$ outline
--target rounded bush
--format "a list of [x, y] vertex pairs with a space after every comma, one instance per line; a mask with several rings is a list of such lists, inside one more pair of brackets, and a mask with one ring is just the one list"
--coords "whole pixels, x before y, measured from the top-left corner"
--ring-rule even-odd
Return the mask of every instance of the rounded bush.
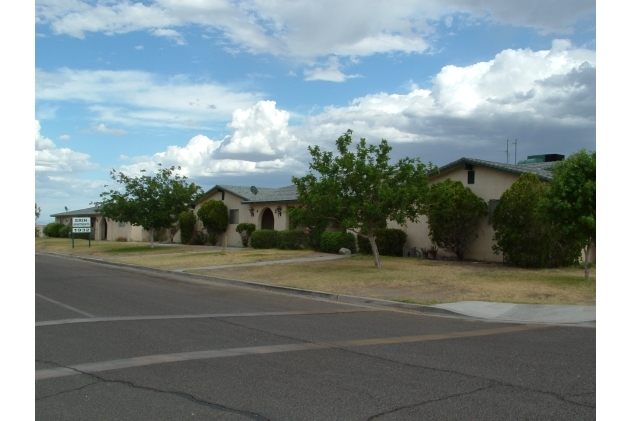
[[63, 223], [50, 223], [45, 226], [43, 232], [46, 237], [59, 238], [59, 232], [61, 228], [65, 226]]
[[250, 239], [250, 243], [253, 248], [262, 249], [267, 249], [276, 248], [278, 243], [278, 231], [272, 230], [257, 230], [252, 233], [252, 235]]
[[195, 231], [195, 226], [197, 222], [197, 218], [192, 210], [188, 210], [182, 212], [179, 216], [178, 220], [180, 229], [180, 236], [182, 244], [189, 244], [194, 235]]
[[59, 230], [59, 237], [62, 238], [69, 238], [71, 234], [72, 230], [70, 225], [63, 225]]
[[[380, 255], [387, 256], [402, 256], [404, 246], [407, 239], [407, 235], [402, 229], [380, 228], [375, 231], [376, 243]], [[372, 250], [368, 239], [358, 235], [357, 239], [360, 253], [372, 254]]]
[[278, 231], [278, 248], [285, 250], [296, 250], [304, 248], [306, 237], [302, 230], [286, 230], [282, 231]]
[[355, 236], [351, 233], [347, 232], [331, 232], [327, 231], [321, 234], [320, 241], [320, 251], [328, 253], [333, 253], [337, 254], [341, 248], [345, 248], [350, 249], [353, 253], [357, 251], [355, 240]]

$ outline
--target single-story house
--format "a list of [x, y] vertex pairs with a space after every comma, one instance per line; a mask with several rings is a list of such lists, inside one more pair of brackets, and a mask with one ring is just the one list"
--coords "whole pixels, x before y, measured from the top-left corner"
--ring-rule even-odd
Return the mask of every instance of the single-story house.
[[[297, 190], [295, 185], [278, 188], [259, 188], [252, 186], [216, 185], [204, 193], [193, 205], [195, 215], [205, 201], [212, 200], [223, 201], [229, 211], [229, 226], [225, 233], [218, 238], [218, 244], [223, 244], [224, 237], [227, 237], [227, 246], [241, 246], [241, 238], [235, 227], [240, 223], [253, 223], [257, 229], [264, 229], [285, 230], [289, 229], [289, 219], [287, 211], [298, 204], [297, 199]], [[197, 230], [203, 229], [202, 222], [198, 220]]]
[[54, 214], [50, 216], [55, 218], [55, 222], [61, 223], [68, 225], [72, 223], [72, 218], [77, 217], [90, 217], [92, 229], [91, 238], [94, 240], [115, 240], [119, 238], [124, 238], [128, 241], [150, 241], [150, 232], [139, 226], [134, 226], [127, 222], [115, 221], [109, 218], [105, 218], [99, 211], [97, 207], [93, 207], [83, 209]]
[[[492, 224], [492, 214], [501, 196], [518, 178], [521, 174], [532, 173], [536, 175], [542, 180], [548, 182], [552, 180], [552, 167], [554, 163], [563, 159], [563, 155], [554, 154], [530, 156], [517, 164], [508, 164], [463, 157], [439, 168], [439, 172], [430, 176], [430, 185], [449, 179], [462, 182], [465, 187], [469, 187], [474, 193], [486, 201], [488, 205], [489, 215], [481, 221], [478, 233], [478, 237], [473, 243], [466, 257], [470, 259], [494, 262], [503, 262], [503, 256], [494, 254], [492, 250], [494, 231]], [[431, 246], [426, 216], [421, 216], [417, 223], [409, 223], [404, 228], [391, 221], [388, 226], [392, 228], [402, 228], [408, 235], [406, 247], [427, 248]], [[595, 262], [595, 247], [593, 247], [590, 262]], [[446, 251], [442, 251], [443, 255], [448, 254]]]

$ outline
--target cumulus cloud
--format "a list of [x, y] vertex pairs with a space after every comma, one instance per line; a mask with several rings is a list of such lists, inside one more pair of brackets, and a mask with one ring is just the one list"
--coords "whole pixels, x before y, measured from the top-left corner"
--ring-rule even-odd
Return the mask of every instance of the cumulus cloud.
[[59, 136], [59, 140], [65, 141], [70, 140], [71, 137], [68, 135], [64, 135], [66, 134]]
[[68, 148], [57, 148], [53, 141], [41, 134], [41, 127], [39, 121], [35, 120], [35, 172], [78, 172], [98, 168], [97, 164], [90, 162], [90, 156], [84, 153], [76, 152]]
[[83, 38], [86, 32], [102, 32], [106, 34], [119, 34], [134, 31], [146, 31], [157, 36], [167, 36], [179, 43], [185, 42], [177, 28], [193, 25], [219, 32], [223, 40], [232, 44], [226, 48], [237, 52], [266, 53], [298, 58], [326, 57], [332, 55], [362, 56], [390, 52], [423, 53], [428, 47], [428, 35], [432, 33], [436, 22], [443, 21], [450, 27], [454, 15], [464, 15], [470, 18], [512, 25], [531, 27], [543, 32], [570, 32], [574, 23], [587, 14], [596, 12], [594, 0], [522, 1], [490, 0], [471, 1], [463, 0], [438, 0], [385, 2], [376, 0], [341, 2], [336, 0], [277, 2], [254, 0], [239, 2], [220, 0], [201, 2], [194, 0], [159, 0], [133, 3], [129, 1], [106, 2], [39, 0], [36, 6], [38, 25], [49, 25], [54, 33]]
[[[168, 146], [166, 150], [150, 156], [138, 157], [121, 157], [134, 163], [121, 166], [121, 171], [131, 174], [140, 174], [140, 170], [155, 171], [159, 164], [166, 166], [181, 166], [180, 174], [193, 178], [221, 176], [241, 176], [249, 174], [261, 174], [281, 171], [294, 173], [306, 170], [306, 165], [290, 155], [289, 151], [299, 145], [298, 141], [290, 132], [288, 124], [289, 112], [282, 110], [277, 110], [273, 101], [262, 101], [247, 109], [239, 109], [234, 112], [232, 120], [227, 126], [234, 133], [220, 140], [214, 140], [200, 134], [190, 139], [186, 145], [181, 147], [176, 145]], [[305, 149], [306, 145], [299, 144]]]
[[141, 71], [76, 70], [63, 68], [52, 73], [36, 69], [36, 99], [41, 106], [46, 106], [47, 102], [58, 104], [63, 101], [79, 101], [88, 105], [96, 120], [122, 125], [160, 126], [177, 128], [194, 126], [201, 128], [218, 121], [226, 121], [235, 109], [251, 107], [258, 100], [257, 96], [249, 92], [241, 92], [228, 86], [205, 82], [194, 82], [184, 75], [177, 75], [167, 78]]
[[290, 148], [296, 144], [296, 138], [288, 132], [288, 124], [290, 116], [287, 111], [277, 110], [275, 101], [260, 101], [253, 107], [245, 110], [239, 109], [234, 112], [232, 120], [226, 127], [234, 130], [233, 135], [225, 139], [226, 144], [221, 151], [228, 154], [250, 154], [273, 155], [286, 153]]
[[323, 139], [335, 139], [350, 127], [370, 139], [386, 138], [393, 143], [425, 144], [440, 142], [464, 145], [482, 145], [515, 133], [531, 137], [531, 142], [543, 145], [547, 142], [574, 142], [581, 147], [595, 145], [595, 82], [596, 62], [595, 51], [575, 47], [565, 40], [556, 40], [550, 50], [534, 51], [527, 49], [501, 51], [493, 60], [464, 67], [450, 65], [443, 68], [434, 78], [430, 89], [421, 89], [413, 85], [410, 92], [404, 95], [384, 93], [371, 94], [354, 100], [348, 107], [326, 107], [321, 113], [307, 117], [293, 133], [299, 138], [311, 144], [321, 143]]

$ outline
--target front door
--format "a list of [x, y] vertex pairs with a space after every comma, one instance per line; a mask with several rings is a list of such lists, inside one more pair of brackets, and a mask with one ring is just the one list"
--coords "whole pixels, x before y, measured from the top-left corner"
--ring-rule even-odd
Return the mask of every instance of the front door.
[[262, 215], [261, 227], [262, 229], [266, 229], [273, 230], [274, 228], [274, 216], [272, 211], [268, 208], [266, 208]]

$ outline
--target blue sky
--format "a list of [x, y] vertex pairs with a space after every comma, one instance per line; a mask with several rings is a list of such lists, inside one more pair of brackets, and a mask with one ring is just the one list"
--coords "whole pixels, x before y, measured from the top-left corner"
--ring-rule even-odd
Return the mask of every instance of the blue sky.
[[541, 153], [571, 154], [582, 148], [596, 149], [596, 28], [595, 1], [465, 1], [285, 1], [169, 0], [135, 2], [62, 0], [44, 0], [35, 2], [35, 200], [42, 209], [41, 223], [51, 220], [48, 215], [68, 209], [82, 209], [97, 201], [112, 168], [136, 175], [141, 169], [154, 170], [158, 163], [181, 166], [183, 174], [206, 189], [218, 183], [275, 187], [291, 184], [291, 178], [308, 172], [308, 144], [333, 149], [335, 139], [349, 128], [372, 144], [386, 138], [393, 147], [393, 157], [414, 156], [440, 166], [465, 156], [506, 163], [506, 140], [510, 138], [509, 159], [515, 161], [513, 140], [517, 139], [517, 160]]

